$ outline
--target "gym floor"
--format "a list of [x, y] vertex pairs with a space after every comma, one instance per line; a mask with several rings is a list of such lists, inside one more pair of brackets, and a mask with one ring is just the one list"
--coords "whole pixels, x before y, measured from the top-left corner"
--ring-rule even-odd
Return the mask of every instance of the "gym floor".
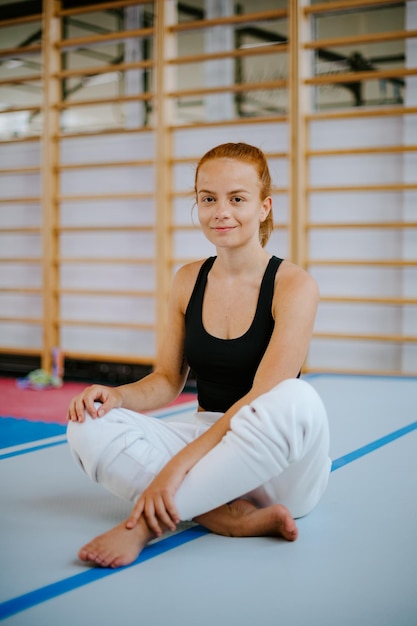
[[[184, 523], [175, 533], [150, 544], [134, 564], [119, 571], [88, 567], [77, 560], [78, 547], [113, 525], [129, 513], [130, 506], [89, 481], [73, 462], [66, 442], [64, 426], [17, 420], [19, 443], [8, 435], [2, 438], [0, 454], [0, 556], [1, 560], [0, 619], [10, 626], [47, 626], [137, 624], [160, 626], [170, 623], [186, 626], [238, 625], [287, 626], [350, 626], [414, 626], [417, 622], [417, 453], [417, 382], [415, 378], [327, 375], [304, 376], [320, 393], [328, 410], [331, 434], [332, 473], [328, 489], [315, 512], [298, 521], [299, 537], [295, 544], [272, 538], [224, 538], [207, 532], [200, 527]], [[154, 413], [161, 419], [192, 419], [197, 404], [187, 396], [183, 402]]]

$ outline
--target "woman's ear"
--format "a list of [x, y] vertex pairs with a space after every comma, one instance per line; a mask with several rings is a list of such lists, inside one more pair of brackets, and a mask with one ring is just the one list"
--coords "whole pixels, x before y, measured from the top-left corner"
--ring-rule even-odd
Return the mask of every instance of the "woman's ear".
[[260, 222], [264, 222], [266, 219], [271, 210], [272, 206], [272, 198], [268, 195], [263, 201], [261, 207], [260, 218]]

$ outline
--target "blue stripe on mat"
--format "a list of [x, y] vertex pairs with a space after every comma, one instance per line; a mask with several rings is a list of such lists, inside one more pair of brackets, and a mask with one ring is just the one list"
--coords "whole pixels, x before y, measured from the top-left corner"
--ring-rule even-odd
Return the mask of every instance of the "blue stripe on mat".
[[85, 585], [99, 580], [115, 573], [137, 565], [177, 547], [183, 545], [210, 532], [200, 526], [196, 526], [186, 530], [155, 543], [147, 546], [133, 563], [123, 568], [115, 569], [108, 568], [90, 567], [83, 572], [4, 602], [0, 604], [0, 619], [4, 619], [25, 610]]
[[[113, 569], [94, 567], [83, 572], [4, 602], [0, 604], [0, 620], [8, 617], [85, 585], [99, 580], [126, 568]], [[137, 560], [127, 567], [131, 567], [160, 555], [172, 549], [205, 535], [210, 532], [200, 526], [196, 526], [148, 546], [142, 551]], [[332, 472], [384, 446], [417, 429], [417, 421], [410, 424], [333, 461], [332, 466]]]
[[332, 462], [332, 471], [334, 471], [345, 465], [354, 461], [376, 450], [413, 431], [417, 429], [417, 421], [410, 424], [387, 435], [372, 442], [360, 448], [337, 459]]
[[63, 444], [68, 442], [65, 437], [64, 439], [57, 441], [36, 445], [29, 447], [23, 448], [19, 450], [15, 450], [7, 453], [0, 454], [0, 461], [9, 458], [29, 453], [29, 452], [38, 451], [43, 449], [52, 447]]

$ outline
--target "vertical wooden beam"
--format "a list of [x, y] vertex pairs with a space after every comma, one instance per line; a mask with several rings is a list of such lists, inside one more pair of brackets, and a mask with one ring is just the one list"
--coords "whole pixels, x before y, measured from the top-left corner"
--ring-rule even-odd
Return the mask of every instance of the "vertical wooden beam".
[[167, 96], [167, 92], [174, 89], [173, 78], [173, 68], [169, 68], [167, 61], [170, 57], [174, 57], [175, 41], [175, 35], [169, 33], [168, 26], [176, 23], [177, 9], [177, 4], [175, 0], [155, 0], [156, 11], [155, 80], [155, 99], [154, 106], [156, 110], [155, 122], [156, 132], [156, 231], [156, 290], [157, 294], [156, 311], [156, 331], [157, 353], [159, 353], [167, 318], [167, 306], [168, 296], [172, 279], [172, 211], [172, 133], [170, 127], [173, 122], [172, 108], [173, 104]]
[[[234, 68], [235, 64], [233, 58], [225, 58], [218, 60], [205, 61], [204, 68], [205, 86], [210, 87], [229, 86], [234, 83]], [[226, 92], [207, 95], [205, 99], [206, 120], [211, 121], [233, 119], [235, 115], [234, 92]], [[224, 25], [220, 27], [211, 27], [204, 32], [205, 51], [208, 53], [234, 49], [235, 30], [233, 26]], [[234, 0], [205, 0], [203, 4], [206, 19], [212, 19], [233, 16], [235, 11]]]
[[307, 139], [307, 127], [306, 114], [310, 109], [308, 98], [309, 94], [303, 81], [307, 73], [308, 52], [303, 49], [303, 44], [306, 39], [309, 25], [308, 19], [303, 13], [303, 7], [309, 4], [308, 0], [289, 0], [289, 22], [290, 44], [289, 107], [290, 157], [290, 214], [289, 218], [290, 232], [290, 257], [293, 262], [304, 267], [306, 266], [306, 225], [307, 203], [307, 163], [306, 159]]
[[54, 45], [60, 38], [60, 18], [55, 16], [60, 7], [60, 0], [44, 0], [43, 7], [43, 117], [41, 177], [42, 183], [42, 227], [43, 289], [43, 332], [42, 367], [46, 372], [51, 372], [52, 364], [52, 350], [55, 346], [59, 346], [59, 331], [57, 326], [58, 312], [58, 269], [57, 265], [58, 249], [57, 231], [58, 219], [58, 207], [57, 203], [58, 189], [58, 150], [57, 135], [59, 127], [59, 114], [56, 105], [60, 98], [60, 84], [58, 79], [54, 76], [60, 68], [60, 52]]

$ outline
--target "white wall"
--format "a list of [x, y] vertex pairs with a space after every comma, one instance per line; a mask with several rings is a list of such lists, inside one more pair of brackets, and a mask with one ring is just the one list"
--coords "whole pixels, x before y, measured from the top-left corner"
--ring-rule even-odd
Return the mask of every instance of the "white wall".
[[[155, 231], [132, 231], [133, 226], [155, 226], [156, 207], [153, 198], [125, 199], [116, 196], [126, 193], [155, 193], [155, 168], [131, 166], [62, 170], [60, 194], [64, 196], [107, 194], [104, 200], [63, 199], [60, 208], [60, 224], [64, 227], [97, 227], [91, 232], [63, 232], [60, 237], [60, 256], [65, 257], [60, 269], [61, 289], [141, 291], [157, 290], [155, 266], [144, 261], [155, 256]], [[136, 296], [82, 295], [63, 294], [60, 299], [62, 320], [95, 322], [86, 326], [63, 324], [61, 338], [64, 351], [149, 357], [155, 356], [156, 337], [152, 328], [128, 328], [124, 324], [152, 325], [155, 320], [155, 298], [151, 295]], [[363, 260], [402, 259], [415, 261], [417, 253], [417, 229], [355, 228], [314, 228], [309, 231], [309, 256], [311, 260]], [[350, 222], [417, 221], [415, 212], [416, 192], [338, 191], [310, 193], [309, 221], [316, 225], [325, 222]], [[415, 265], [405, 268], [383, 265], [322, 265], [311, 263], [310, 270], [318, 282], [323, 296], [396, 297], [417, 298], [417, 270]], [[417, 155], [412, 154], [316, 157], [310, 159], [310, 186], [416, 183]], [[313, 339], [308, 366], [326, 369], [338, 368], [417, 371], [417, 348], [415, 343], [406, 344], [377, 341]], [[417, 115], [390, 117], [315, 121], [311, 124], [310, 147], [314, 149], [410, 144], [417, 145]], [[321, 302], [315, 331], [354, 334], [416, 334], [417, 313], [415, 304], [403, 307], [385, 304]], [[198, 159], [209, 148], [226, 141], [247, 141], [269, 152], [288, 151], [288, 126], [276, 123], [179, 129], [173, 133], [173, 157]], [[150, 132], [67, 139], [61, 142], [61, 164], [155, 158], [155, 136]], [[173, 171], [173, 187], [180, 195], [172, 202], [174, 271], [180, 260], [212, 255], [214, 250], [198, 231], [187, 228], [197, 221], [197, 211], [193, 211], [194, 164], [177, 164]], [[40, 233], [4, 233], [0, 234], [0, 257], [29, 257], [38, 263], [0, 263], [0, 287], [42, 288]], [[0, 347], [40, 348], [43, 343], [41, 325], [0, 321]], [[0, 204], [0, 227], [41, 226], [41, 203], [35, 199], [27, 202]], [[42, 318], [42, 301], [39, 293], [0, 293], [1, 316]], [[38, 142], [0, 144], [0, 168], [38, 165], [42, 159]], [[288, 224], [288, 160], [270, 158], [273, 181], [281, 190], [274, 194], [274, 218], [280, 224]], [[40, 196], [40, 174], [0, 175], [0, 198]], [[276, 229], [267, 249], [278, 256], [287, 257], [289, 252], [287, 230]], [[417, 105], [417, 78], [407, 78], [407, 106]], [[417, 2], [407, 2], [407, 29], [417, 29]], [[416, 67], [417, 45], [415, 38], [407, 41], [407, 64]], [[101, 226], [126, 227], [124, 231], [100, 231]], [[120, 328], [105, 327], [105, 323], [119, 324]], [[79, 257], [91, 259], [81, 263]]]
[[[319, 283], [322, 296], [378, 297], [401, 297], [401, 270], [390, 266], [366, 265], [315, 265], [313, 260], [342, 261], [376, 261], [402, 258], [402, 236], [399, 230], [377, 227], [353, 227], [354, 224], [372, 224], [378, 222], [394, 222], [402, 220], [403, 206], [402, 193], [373, 191], [330, 191], [310, 193], [310, 219], [313, 224], [328, 223], [352, 224], [352, 228], [311, 228], [309, 239], [309, 255], [312, 260], [310, 271]], [[396, 184], [403, 182], [403, 154], [368, 154], [311, 158], [310, 166], [310, 186], [334, 186]], [[310, 145], [311, 150], [401, 145], [403, 134], [403, 117], [328, 120], [316, 121], [311, 124]], [[364, 335], [401, 334], [401, 307], [380, 304], [321, 302], [317, 316], [316, 331]], [[313, 341], [308, 363], [313, 367], [330, 368], [397, 370], [401, 364], [401, 347], [390, 343], [373, 341], [317, 339]]]
[[[97, 226], [97, 232], [63, 232], [60, 238], [60, 255], [66, 259], [61, 268], [61, 287], [65, 289], [156, 290], [154, 267], [148, 264], [122, 263], [99, 263], [100, 259], [147, 259], [155, 256], [154, 232], [100, 232], [100, 226], [154, 225], [155, 207], [152, 199], [112, 199], [112, 194], [153, 191], [154, 173], [151, 168], [107, 168], [63, 171], [60, 194], [67, 195], [106, 193], [107, 200], [63, 200], [61, 208], [61, 225], [66, 226]], [[101, 323], [122, 323], [152, 324], [155, 318], [155, 300], [151, 297], [62, 295], [60, 316], [65, 320], [98, 322], [95, 326], [62, 325], [62, 345], [64, 350], [108, 354], [155, 356], [155, 336], [152, 330], [100, 327]], [[389, 229], [315, 229], [310, 230], [309, 253], [311, 259], [358, 259], [415, 258], [414, 232], [403, 233]], [[355, 192], [311, 193], [310, 220], [314, 223], [392, 221], [401, 220], [403, 214], [412, 219], [413, 193]], [[310, 271], [318, 281], [322, 295], [392, 297], [401, 295], [416, 297], [415, 267], [404, 270], [386, 266], [322, 266], [312, 264]], [[412, 370], [417, 367], [414, 348], [383, 342], [328, 340], [314, 340], [309, 357], [310, 367], [363, 369]], [[373, 334], [412, 334], [416, 326], [415, 306], [406, 307], [402, 315], [401, 308], [389, 305], [322, 303], [317, 317], [316, 330], [322, 332]], [[310, 185], [385, 183], [412, 180], [415, 170], [412, 157], [406, 159], [404, 169], [401, 155], [318, 158], [311, 160]], [[225, 141], [246, 141], [260, 146], [266, 151], [284, 151], [288, 149], [286, 124], [258, 125], [179, 130], [173, 134], [175, 157], [197, 157], [217, 143]], [[312, 123], [311, 148], [319, 148], [380, 145], [382, 134], [385, 144], [397, 145], [403, 141], [403, 122], [407, 124], [407, 139], [413, 126], [408, 117], [376, 120], [323, 121]], [[62, 144], [61, 163], [153, 158], [153, 146], [151, 134], [70, 139]], [[192, 259], [215, 253], [198, 230], [180, 229], [197, 222], [197, 212], [192, 213], [192, 195], [175, 199], [173, 214], [173, 257], [180, 259]], [[42, 302], [38, 294], [0, 294], [2, 316], [42, 317]], [[1, 256], [41, 257], [41, 243], [39, 234], [1, 234]], [[41, 327], [8, 322], [0, 327], [2, 346], [41, 347]], [[1, 286], [41, 287], [41, 272], [38, 265], [1, 264]], [[35, 204], [5, 206], [1, 212], [2, 226], [36, 225], [40, 224], [40, 207]], [[37, 157], [36, 145], [2, 145], [3, 163], [31, 164]], [[194, 164], [178, 164], [174, 170], [174, 191], [191, 192], [194, 182]], [[285, 159], [270, 159], [274, 183], [285, 189], [288, 185], [288, 167]], [[279, 229], [273, 234], [268, 249], [278, 256], [288, 256], [287, 231]], [[288, 223], [288, 202], [286, 192], [274, 195], [275, 221]], [[21, 195], [39, 195], [39, 176], [19, 175]], [[11, 176], [2, 188], [2, 196], [12, 195], [16, 180]], [[92, 262], [70, 262], [78, 257], [88, 257]]]

